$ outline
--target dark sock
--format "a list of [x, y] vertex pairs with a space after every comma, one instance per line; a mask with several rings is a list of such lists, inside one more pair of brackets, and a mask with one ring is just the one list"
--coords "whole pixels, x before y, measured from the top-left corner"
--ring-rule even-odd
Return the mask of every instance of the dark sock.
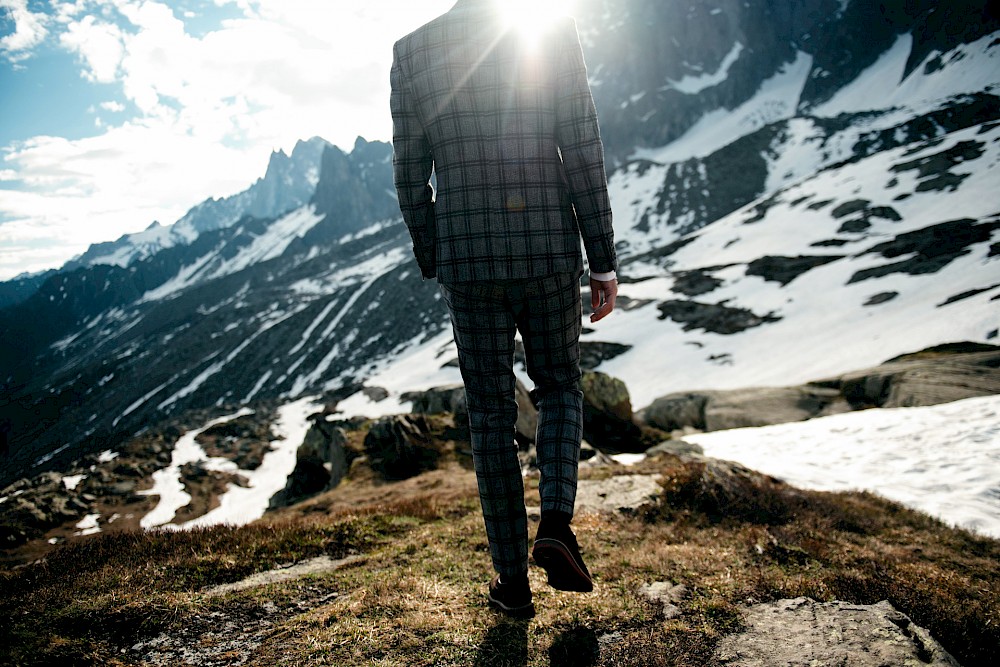
[[544, 510], [541, 514], [541, 521], [545, 524], [547, 528], [562, 527], [568, 527], [572, 519], [572, 515], [563, 511], [557, 510]]
[[524, 572], [516, 575], [500, 575], [500, 583], [505, 585], [510, 584], [526, 584], [528, 581], [528, 572]]

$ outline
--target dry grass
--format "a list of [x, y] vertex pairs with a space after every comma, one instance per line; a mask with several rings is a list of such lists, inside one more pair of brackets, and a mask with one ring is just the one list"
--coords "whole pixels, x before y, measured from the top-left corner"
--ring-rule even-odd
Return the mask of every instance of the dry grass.
[[[128, 648], [161, 632], [197, 646], [213, 613], [252, 625], [269, 609], [268, 623], [247, 664], [273, 667], [331, 665], [609, 666], [714, 665], [712, 654], [719, 637], [739, 630], [741, 605], [800, 595], [868, 604], [886, 598], [937, 637], [967, 667], [991, 664], [1000, 646], [1000, 543], [948, 528], [929, 518], [867, 494], [825, 494], [801, 492], [760, 477], [759, 484], [723, 484], [699, 463], [667, 459], [645, 464], [665, 477], [663, 501], [630, 517], [585, 515], [574, 521], [580, 541], [596, 578], [596, 592], [582, 596], [550, 590], [535, 567], [530, 573], [538, 614], [532, 620], [508, 620], [486, 607], [485, 584], [492, 572], [471, 476], [458, 468], [387, 486], [349, 485], [253, 527], [106, 537], [56, 551], [46, 563], [0, 573], [4, 594], [0, 612], [9, 620], [0, 631], [0, 644], [13, 651], [3, 664], [136, 665], [142, 657]], [[209, 599], [200, 592], [206, 586], [238, 580], [249, 573], [324, 553], [337, 557], [353, 552], [365, 554], [362, 563], [309, 578]], [[683, 583], [689, 592], [679, 617], [669, 621], [637, 591], [652, 581]]]

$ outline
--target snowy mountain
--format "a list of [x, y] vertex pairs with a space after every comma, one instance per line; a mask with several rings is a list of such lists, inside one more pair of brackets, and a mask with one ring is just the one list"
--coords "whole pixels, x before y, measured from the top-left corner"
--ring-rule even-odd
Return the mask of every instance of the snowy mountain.
[[[626, 382], [636, 409], [671, 391], [793, 384], [879, 363], [898, 354], [959, 340], [996, 343], [1000, 326], [1000, 190], [1000, 24], [987, 3], [877, 3], [811, 0], [786, 9], [762, 2], [675, 2], [592, 0], [582, 4], [579, 21], [606, 140], [622, 278], [620, 311], [583, 336], [593, 366]], [[314, 396], [340, 401], [341, 414], [382, 414], [408, 409], [405, 392], [460, 381], [446, 311], [433, 281], [420, 281], [394, 200], [389, 145], [359, 141], [350, 154], [325, 147], [314, 188], [298, 207], [257, 216], [245, 208], [231, 224], [198, 223], [197, 235], [120, 263], [96, 264], [51, 276], [24, 302], [0, 311], [1, 432], [7, 440], [2, 481], [110, 448], [146, 428], [195, 409], [233, 413], [259, 402], [288, 403]]]
[[190, 244], [201, 233], [229, 227], [246, 216], [261, 219], [270, 219], [301, 206], [313, 197], [319, 178], [320, 160], [329, 143], [317, 136], [307, 141], [299, 141], [289, 156], [280, 150], [272, 153], [265, 175], [243, 192], [219, 199], [211, 198], [194, 207], [178, 221], [168, 227], [155, 222], [142, 232], [124, 235], [116, 241], [93, 244], [85, 253], [64, 265], [60, 271], [67, 272], [78, 268], [102, 264], [128, 267], [134, 262], [151, 256], [166, 248]]

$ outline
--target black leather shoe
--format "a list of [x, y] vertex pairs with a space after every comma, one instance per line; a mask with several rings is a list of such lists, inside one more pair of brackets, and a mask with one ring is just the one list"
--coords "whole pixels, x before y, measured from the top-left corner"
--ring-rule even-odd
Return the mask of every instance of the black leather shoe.
[[581, 556], [576, 538], [571, 529], [567, 526], [560, 526], [549, 530], [544, 519], [535, 538], [532, 554], [535, 563], [544, 569], [548, 576], [548, 584], [557, 590], [577, 592], [591, 592], [593, 588], [593, 581], [590, 573]]
[[530, 587], [527, 578], [509, 583], [501, 580], [501, 576], [497, 574], [489, 584], [489, 601], [491, 606], [508, 615], [518, 617], [532, 617], [535, 613]]

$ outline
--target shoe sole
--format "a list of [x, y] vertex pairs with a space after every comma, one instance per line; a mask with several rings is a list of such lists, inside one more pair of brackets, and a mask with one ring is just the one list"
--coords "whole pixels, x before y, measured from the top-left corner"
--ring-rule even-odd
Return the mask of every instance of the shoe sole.
[[515, 617], [533, 617], [535, 614], [535, 608], [533, 602], [517, 607], [508, 606], [491, 595], [488, 595], [489, 605], [508, 615]]
[[593, 592], [593, 582], [590, 576], [579, 565], [566, 545], [559, 541], [551, 538], [543, 538], [535, 541], [532, 555], [535, 562], [547, 572], [549, 585], [557, 590], [573, 592]]

